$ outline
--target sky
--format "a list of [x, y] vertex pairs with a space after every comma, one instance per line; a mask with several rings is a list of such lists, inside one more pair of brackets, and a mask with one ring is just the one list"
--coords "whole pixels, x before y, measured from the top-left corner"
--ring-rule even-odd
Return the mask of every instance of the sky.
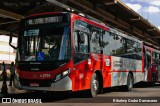
[[135, 11], [150, 22], [151, 23], [160, 29], [160, 0], [120, 0], [122, 1], [132, 9]]

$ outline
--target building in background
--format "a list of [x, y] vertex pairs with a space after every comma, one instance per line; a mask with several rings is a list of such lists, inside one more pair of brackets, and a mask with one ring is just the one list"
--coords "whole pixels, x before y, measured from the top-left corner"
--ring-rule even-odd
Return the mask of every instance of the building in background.
[[[2, 64], [3, 60], [5, 62], [6, 66], [7, 70], [8, 69], [10, 64], [12, 64], [10, 63], [15, 61], [15, 58], [16, 50], [15, 50], [11, 47], [9, 45], [9, 36], [4, 35], [0, 35], [0, 64]], [[17, 44], [17, 39], [15, 36], [12, 41], [14, 43], [12, 44], [16, 46]]]

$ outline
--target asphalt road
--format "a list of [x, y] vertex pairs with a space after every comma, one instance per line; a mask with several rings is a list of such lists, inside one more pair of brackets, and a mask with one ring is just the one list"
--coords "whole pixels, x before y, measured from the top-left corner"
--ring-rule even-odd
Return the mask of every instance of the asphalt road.
[[[98, 106], [96, 105], [100, 106], [102, 105], [106, 106], [110, 105], [115, 106], [119, 105], [126, 106], [124, 105], [135, 106], [141, 105], [150, 106], [160, 106], [160, 86], [158, 83], [156, 86], [152, 87], [142, 83], [140, 83], [130, 92], [126, 92], [121, 88], [116, 87], [114, 88], [108, 88], [104, 90], [104, 94], [100, 94], [96, 97], [95, 98], [91, 98], [87, 95], [88, 91], [84, 91], [76, 93], [60, 92], [56, 93], [52, 92], [46, 92], [45, 94], [42, 92], [34, 92], [18, 91], [14, 90], [19, 94], [15, 93], [9, 94], [3, 97], [2, 95], [1, 98], [7, 98], [11, 98], [12, 102], [12, 105], [18, 106], [23, 104], [21, 103], [17, 103], [18, 101], [21, 102], [25, 103], [23, 106], [26, 105], [31, 105], [33, 106], [42, 105], [44, 106], [44, 102], [47, 106], [71, 106], [76, 106], [74, 105], [81, 106], [91, 105]], [[27, 103], [29, 98], [31, 100], [29, 101], [37, 100], [38, 103], [41, 102], [43, 103], [41, 104], [26, 104], [25, 102], [26, 99]], [[1, 103], [0, 105], [4, 105], [5, 106], [10, 105]], [[7, 89], [11, 89], [13, 90], [16, 88], [12, 87]], [[1, 100], [2, 103], [2, 99]]]

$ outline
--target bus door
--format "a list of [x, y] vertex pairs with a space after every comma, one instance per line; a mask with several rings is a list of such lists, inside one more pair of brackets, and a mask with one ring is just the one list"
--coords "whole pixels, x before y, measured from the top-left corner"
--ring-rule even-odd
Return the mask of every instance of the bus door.
[[89, 67], [88, 67], [89, 51], [89, 41], [88, 43], [89, 38], [89, 34], [88, 34], [85, 32], [79, 30], [75, 30], [74, 33], [74, 66], [73, 70], [74, 70], [76, 75], [75, 78], [76, 82], [75, 80], [76, 83], [75, 84], [77, 90], [79, 90], [88, 89], [90, 84], [89, 84], [90, 82], [88, 78], [87, 78]]
[[145, 57], [144, 62], [145, 68], [144, 66], [145, 74], [144, 73], [145, 76], [145, 81], [147, 81], [147, 79], [150, 69], [149, 69], [151, 65], [151, 51], [145, 48], [144, 51], [144, 55]]

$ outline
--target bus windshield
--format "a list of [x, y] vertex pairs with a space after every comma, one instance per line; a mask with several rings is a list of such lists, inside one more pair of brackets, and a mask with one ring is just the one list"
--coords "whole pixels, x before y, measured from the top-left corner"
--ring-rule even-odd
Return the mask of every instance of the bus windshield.
[[26, 28], [20, 31], [19, 36], [18, 49], [19, 47], [17, 54], [18, 52], [17, 57], [18, 61], [54, 61], [70, 59], [71, 55], [71, 42], [69, 34], [70, 34], [70, 30], [68, 26], [67, 27], [61, 26], [51, 26], [47, 25], [49, 26], [40, 27], [36, 27]]

